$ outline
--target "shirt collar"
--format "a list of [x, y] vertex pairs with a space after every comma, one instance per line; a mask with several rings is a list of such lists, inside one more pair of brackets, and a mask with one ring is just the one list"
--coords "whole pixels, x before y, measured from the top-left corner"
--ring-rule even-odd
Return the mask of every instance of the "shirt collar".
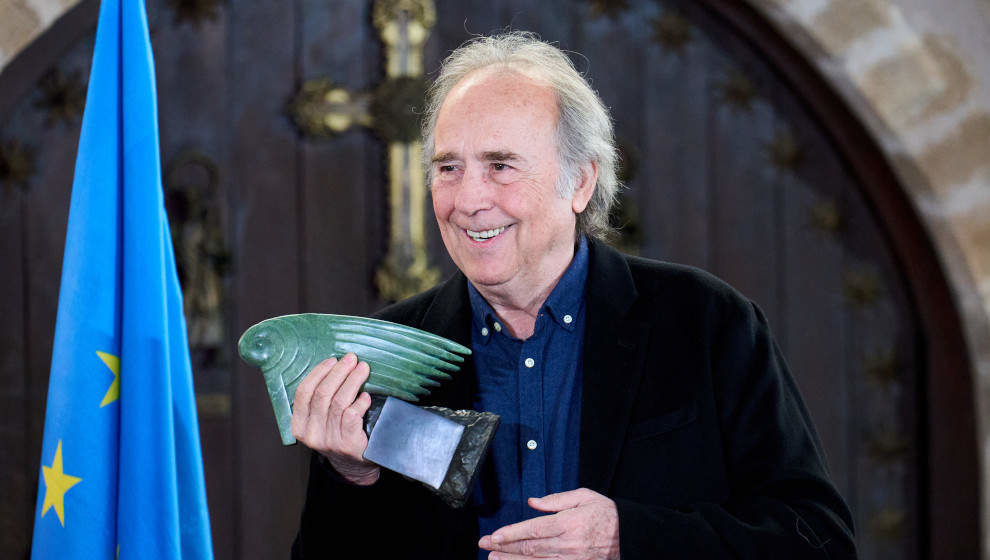
[[[582, 234], [578, 241], [574, 256], [570, 264], [545, 302], [542, 311], [548, 313], [559, 326], [570, 332], [574, 330], [584, 297], [584, 291], [588, 272], [589, 254], [587, 239]], [[481, 341], [484, 345], [492, 338], [497, 320], [496, 313], [468, 279], [468, 291], [473, 317], [472, 323], [474, 328], [482, 334]]]
[[469, 298], [472, 310], [472, 324], [474, 329], [482, 335], [480, 338], [474, 337], [475, 342], [479, 340], [483, 344], [487, 344], [492, 337], [493, 333], [493, 327], [496, 317], [494, 311], [469, 280], [467, 281]]
[[585, 287], [588, 271], [589, 255], [587, 239], [582, 235], [579, 240], [571, 263], [544, 304], [544, 309], [558, 325], [568, 331], [573, 331], [576, 326], [579, 311], [584, 300]]

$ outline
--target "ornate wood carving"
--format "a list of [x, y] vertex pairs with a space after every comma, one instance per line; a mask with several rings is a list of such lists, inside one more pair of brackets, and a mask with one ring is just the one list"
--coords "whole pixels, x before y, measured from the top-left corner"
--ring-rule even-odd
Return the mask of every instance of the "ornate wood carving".
[[39, 82], [40, 97], [34, 103], [35, 107], [47, 111], [46, 125], [51, 125], [59, 121], [64, 122], [68, 125], [74, 125], [78, 123], [82, 115], [85, 105], [86, 92], [79, 70], [66, 74], [56, 68], [44, 76]]
[[14, 186], [26, 188], [35, 171], [35, 150], [22, 144], [18, 139], [5, 141], [0, 147], [0, 182], [7, 191]]
[[666, 50], [678, 54], [682, 54], [685, 47], [692, 39], [692, 27], [690, 21], [679, 12], [672, 10], [665, 10], [661, 15], [652, 21], [653, 31], [653, 39]]
[[629, 10], [629, 4], [628, 0], [588, 0], [591, 17], [599, 17], [606, 16], [615, 19], [623, 12]]
[[774, 136], [765, 146], [771, 163], [777, 168], [783, 171], [795, 172], [801, 164], [804, 158], [804, 152], [803, 148], [793, 134], [788, 130], [779, 130]]
[[174, 13], [174, 22], [177, 26], [186, 20], [196, 26], [208, 20], [214, 21], [218, 18], [220, 6], [223, 0], [168, 0], [168, 4], [172, 9]]
[[422, 156], [417, 110], [423, 107], [427, 85], [423, 75], [423, 46], [437, 18], [432, 0], [377, 0], [373, 8], [373, 21], [385, 46], [386, 56], [386, 80], [372, 91], [353, 94], [323, 78], [306, 82], [289, 107], [290, 114], [302, 133], [311, 138], [327, 138], [356, 126], [371, 127], [388, 145], [388, 163], [390, 224], [389, 247], [384, 260], [375, 274], [375, 283], [383, 300], [398, 300], [431, 287], [439, 278], [439, 270], [429, 264], [426, 243], [426, 202], [428, 190], [421, 162]]
[[734, 69], [729, 72], [721, 82], [717, 85], [717, 93], [719, 100], [732, 110], [739, 113], [751, 111], [753, 101], [757, 95], [756, 86], [749, 76], [737, 69]]
[[184, 306], [190, 347], [200, 365], [213, 365], [227, 337], [223, 312], [225, 296], [225, 279], [229, 271], [230, 256], [227, 248], [219, 210], [221, 206], [218, 199], [219, 169], [213, 160], [201, 152], [187, 149], [174, 157], [165, 166], [164, 181], [166, 202], [179, 277], [183, 292]]

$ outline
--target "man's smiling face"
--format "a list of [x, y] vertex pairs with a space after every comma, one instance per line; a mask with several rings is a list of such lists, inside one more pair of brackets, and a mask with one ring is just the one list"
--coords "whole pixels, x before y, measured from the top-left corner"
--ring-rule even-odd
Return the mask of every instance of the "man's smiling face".
[[508, 290], [541, 289], [556, 282], [572, 258], [575, 238], [576, 213], [584, 209], [591, 189], [578, 189], [573, 197], [561, 198], [555, 189], [559, 172], [559, 160], [556, 142], [557, 108], [555, 96], [547, 85], [514, 71], [484, 69], [468, 75], [451, 90], [439, 111], [435, 131], [432, 192], [434, 211], [445, 246], [456, 265], [479, 289]]

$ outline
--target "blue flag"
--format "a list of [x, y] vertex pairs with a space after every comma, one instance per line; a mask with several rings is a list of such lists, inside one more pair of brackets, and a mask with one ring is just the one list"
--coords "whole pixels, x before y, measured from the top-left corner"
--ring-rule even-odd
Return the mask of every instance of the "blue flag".
[[145, 559], [196, 559], [213, 557], [193, 389], [182, 303], [161, 188], [154, 69], [143, 0], [102, 0], [86, 104], [78, 150], [63, 263], [34, 526], [32, 559]]

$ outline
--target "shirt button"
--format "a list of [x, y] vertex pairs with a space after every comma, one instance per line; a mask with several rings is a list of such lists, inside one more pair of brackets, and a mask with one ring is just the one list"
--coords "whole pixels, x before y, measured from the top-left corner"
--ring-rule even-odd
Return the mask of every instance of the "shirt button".
[[483, 327], [481, 330], [481, 334], [484, 336], [488, 336], [489, 332], [488, 328], [487, 327]]
[[527, 442], [526, 447], [530, 450], [534, 450], [536, 449], [538, 445], [536, 441], [531, 439]]
[[571, 315], [567, 314], [569, 315], [564, 315], [562, 319], [565, 324], [569, 324], [572, 323], [573, 319]]
[[535, 361], [531, 358], [526, 358], [524, 362], [526, 367], [530, 368], [534, 367], [535, 363]]
[[502, 328], [502, 327], [499, 322], [495, 322], [493, 325], [494, 328], [496, 332], [501, 332]]

